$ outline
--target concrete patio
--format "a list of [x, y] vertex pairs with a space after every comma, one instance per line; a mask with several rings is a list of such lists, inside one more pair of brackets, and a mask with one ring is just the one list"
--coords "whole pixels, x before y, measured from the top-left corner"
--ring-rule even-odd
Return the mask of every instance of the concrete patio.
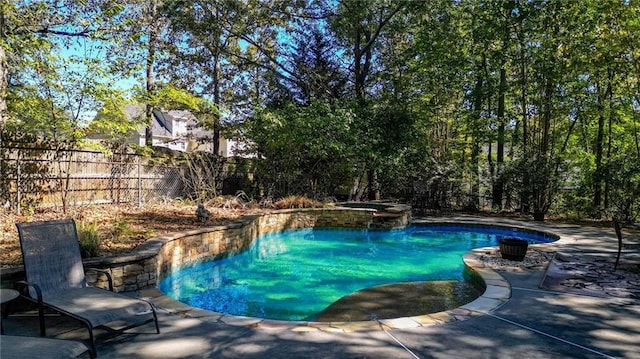
[[[323, 330], [293, 330], [287, 325], [255, 325], [250, 321], [238, 320], [232, 323], [221, 321], [219, 316], [208, 314], [203, 311], [177, 308], [161, 298], [153, 298], [159, 311], [161, 334], [156, 334], [152, 325], [139, 327], [127, 334], [111, 338], [98, 338], [98, 358], [390, 358], [640, 358], [640, 300], [607, 296], [598, 297], [560, 291], [556, 292], [543, 290], [539, 286], [545, 274], [544, 269], [517, 273], [501, 272], [511, 285], [511, 297], [505, 304], [487, 311], [480, 309], [463, 319], [446, 324], [389, 328], [385, 326], [376, 329], [351, 331], [338, 328]], [[604, 257], [614, 261], [617, 243], [612, 230], [568, 225], [514, 221], [502, 219], [467, 217], [421, 219], [425, 221], [470, 221], [500, 224], [515, 224], [559, 234], [562, 238], [553, 248], [560, 252], [587, 257]], [[48, 336], [53, 338], [85, 340], [87, 332], [71, 320], [52, 315], [47, 318]], [[6, 335], [38, 336], [37, 318], [34, 313], [14, 314], [3, 321]], [[623, 255], [622, 261], [640, 262], [637, 254]]]

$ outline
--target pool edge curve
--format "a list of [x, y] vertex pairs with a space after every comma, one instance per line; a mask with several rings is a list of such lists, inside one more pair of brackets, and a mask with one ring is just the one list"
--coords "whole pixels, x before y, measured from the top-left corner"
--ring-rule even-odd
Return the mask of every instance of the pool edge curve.
[[[158, 288], [152, 288], [140, 291], [142, 295], [150, 299], [159, 306], [168, 311], [186, 317], [236, 326], [247, 326], [253, 328], [287, 330], [302, 332], [314, 331], [339, 332], [350, 332], [368, 330], [404, 329], [443, 324], [465, 320], [491, 312], [506, 303], [511, 297], [511, 284], [501, 274], [485, 265], [479, 256], [486, 252], [487, 248], [478, 248], [468, 252], [462, 257], [466, 267], [479, 276], [486, 286], [484, 292], [476, 299], [462, 306], [445, 311], [420, 315], [367, 321], [337, 322], [291, 321], [239, 316], [215, 312], [189, 306], [170, 298], [162, 293]], [[469, 218], [465, 219], [449, 217], [444, 217], [424, 219], [417, 219], [411, 224], [442, 224], [447, 223], [489, 225], [500, 227], [512, 227], [550, 234], [559, 238], [554, 244], [563, 238], [552, 231], [546, 231], [539, 228], [533, 228], [525, 222], [500, 220], [487, 223], [486, 219], [478, 218]], [[531, 246], [543, 246], [548, 244]]]

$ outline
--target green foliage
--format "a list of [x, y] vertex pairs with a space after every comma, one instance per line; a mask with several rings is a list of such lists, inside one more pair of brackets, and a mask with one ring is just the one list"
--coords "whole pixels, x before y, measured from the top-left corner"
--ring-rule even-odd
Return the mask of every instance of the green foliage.
[[[84, 144], [89, 147], [97, 147], [100, 151], [108, 152], [116, 150], [122, 153], [122, 147], [130, 137], [143, 127], [145, 122], [139, 105], [131, 104], [120, 91], [106, 91], [97, 95], [103, 105], [93, 120], [91, 120], [84, 130], [85, 134], [90, 135], [98, 136], [103, 139], [100, 144], [96, 145], [95, 142], [88, 142]], [[127, 114], [127, 106], [136, 110], [131, 110]], [[139, 115], [135, 116], [136, 111]]]
[[247, 136], [253, 143], [251, 150], [259, 155], [254, 174], [264, 188], [266, 196], [278, 197], [294, 193], [319, 198], [335, 193], [336, 189], [352, 177], [356, 159], [354, 150], [360, 141], [352, 127], [355, 120], [354, 114], [347, 109], [334, 106], [326, 102], [318, 101], [305, 108], [290, 103], [281, 109], [259, 111], [246, 122], [243, 128]]
[[[72, 1], [64, 10], [44, 1], [4, 1], [3, 45], [11, 71], [7, 96], [10, 118], [6, 128], [62, 139], [77, 139], [86, 121], [80, 114], [89, 111], [101, 112], [88, 129], [99, 129], [118, 141], [142, 123], [123, 115], [128, 95], [114, 90], [114, 77], [140, 74], [145, 65], [150, 80], [158, 80], [139, 92], [138, 102], [165, 109], [190, 109], [200, 121], [199, 126], [219, 134], [227, 129], [217, 108], [224, 108], [228, 120], [246, 120], [235, 135], [247, 143], [247, 152], [258, 157], [245, 169], [255, 175], [251, 195], [270, 199], [302, 194], [315, 199], [347, 193], [357, 198], [376, 192], [388, 196], [406, 196], [415, 181], [430, 183], [430, 190], [459, 197], [455, 201], [477, 209], [481, 197], [489, 194], [488, 208], [516, 209], [541, 216], [551, 211], [598, 216], [610, 213], [630, 221], [637, 217], [640, 152], [640, 80], [638, 73], [640, 38], [640, 3], [633, 1], [431, 1], [428, 5], [403, 1], [345, 1], [217, 2], [213, 5], [169, 0], [152, 12], [148, 3], [100, 3], [100, 7]], [[219, 186], [217, 163], [192, 161], [191, 177], [199, 184], [191, 190], [194, 198], [213, 198]], [[84, 56], [64, 57], [64, 48], [87, 46], [97, 51]], [[192, 171], [204, 165], [209, 174]]]
[[607, 164], [608, 181], [610, 188], [610, 201], [611, 205], [609, 210], [612, 217], [626, 223], [634, 223], [640, 215], [640, 152], [637, 147], [632, 146], [633, 141], [627, 141], [625, 144], [618, 145]]
[[8, 95], [7, 101], [9, 116], [9, 120], [6, 124], [5, 130], [12, 133], [16, 133], [21, 132], [61, 140], [71, 139], [75, 138], [73, 125], [68, 121], [65, 121], [69, 116], [63, 109], [58, 107], [50, 98], [42, 97], [34, 87], [27, 86], [19, 90], [15, 89]]
[[112, 236], [115, 238], [129, 237], [135, 234], [135, 232], [126, 221], [117, 221], [113, 227], [112, 232]]
[[213, 104], [202, 98], [194, 95], [185, 90], [170, 85], [166, 85], [150, 93], [145, 93], [141, 99], [143, 103], [147, 103], [157, 108], [174, 109], [181, 109], [190, 110], [196, 113], [205, 113], [210, 112], [213, 114], [217, 114], [217, 110]]
[[96, 223], [92, 223], [78, 222], [78, 233], [79, 241], [81, 252], [83, 258], [95, 257], [99, 255], [101, 242], [99, 234], [99, 227]]
[[100, 109], [107, 93], [113, 90], [117, 75], [106, 71], [105, 60], [113, 38], [109, 31], [117, 29], [119, 22], [115, 19], [124, 7], [106, 3], [98, 5], [84, 2], [68, 2], [63, 5], [45, 1], [10, 0], [2, 2], [1, 43], [6, 52], [6, 62], [0, 58], [1, 73], [8, 70], [9, 78], [2, 77], [0, 102], [7, 104], [8, 110], [7, 128], [12, 131], [21, 131], [59, 140], [76, 140], [82, 136], [82, 128], [90, 115]]
[[197, 118], [198, 126], [206, 130], [212, 131], [219, 123], [220, 113], [216, 104], [200, 96], [195, 95], [181, 88], [176, 87], [172, 85], [167, 85], [150, 92], [137, 88], [136, 95], [141, 104], [150, 105], [153, 109], [174, 110], [188, 110]]

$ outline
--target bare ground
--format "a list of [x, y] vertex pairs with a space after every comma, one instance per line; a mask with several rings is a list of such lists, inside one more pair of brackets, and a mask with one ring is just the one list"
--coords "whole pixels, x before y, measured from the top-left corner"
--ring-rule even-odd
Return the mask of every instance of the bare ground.
[[247, 214], [256, 213], [262, 211], [257, 208], [230, 205], [218, 207], [206, 207], [212, 213], [205, 223], [198, 222], [195, 214], [196, 205], [177, 202], [172, 203], [150, 204], [140, 208], [130, 205], [96, 205], [84, 207], [74, 207], [65, 213], [61, 210], [51, 209], [42, 210], [32, 214], [18, 215], [11, 213], [0, 212], [0, 267], [4, 268], [19, 266], [22, 262], [17, 229], [14, 223], [71, 218], [75, 219], [78, 224], [87, 224], [97, 226], [97, 231], [101, 240], [100, 247], [100, 256], [109, 256], [129, 252], [144, 241], [153, 237], [172, 232], [196, 228], [200, 226], [211, 226], [228, 224]]

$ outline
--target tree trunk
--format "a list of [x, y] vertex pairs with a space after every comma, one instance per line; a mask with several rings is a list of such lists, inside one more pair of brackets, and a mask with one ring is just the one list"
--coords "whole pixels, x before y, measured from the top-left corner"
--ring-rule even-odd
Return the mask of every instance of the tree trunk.
[[[356, 100], [362, 107], [366, 107], [366, 83], [370, 68], [371, 56], [372, 56], [370, 43], [371, 39], [371, 34], [358, 26], [354, 39], [354, 69], [355, 91]], [[368, 176], [369, 200], [376, 200], [380, 198], [380, 194], [377, 181], [377, 169], [372, 167], [368, 169]]]
[[474, 111], [473, 118], [471, 158], [472, 173], [473, 175], [471, 192], [472, 200], [470, 203], [472, 209], [476, 210], [480, 208], [480, 175], [479, 166], [480, 144], [480, 133], [478, 124], [481, 120], [481, 115], [483, 99], [482, 92], [484, 82], [478, 68], [478, 73], [476, 78], [476, 82], [474, 92]]
[[8, 120], [8, 109], [6, 100], [8, 91], [8, 65], [4, 46], [6, 37], [5, 32], [5, 25], [4, 6], [0, 6], [0, 135], [2, 134], [6, 123]]
[[530, 152], [531, 160], [526, 162], [528, 166], [524, 171], [528, 171], [533, 174], [531, 178], [531, 192], [534, 220], [542, 222], [549, 205], [547, 201], [551, 178], [548, 169], [548, 160], [549, 136], [551, 116], [551, 104], [553, 92], [553, 85], [551, 79], [547, 78], [544, 81], [543, 95], [540, 102], [541, 113], [540, 113], [538, 132], [536, 132], [538, 142], [532, 141], [531, 145], [535, 147]]
[[[213, 82], [214, 102], [216, 106], [220, 107], [221, 98], [220, 91], [220, 83], [219, 79], [220, 75], [220, 55], [219, 50], [216, 49], [214, 56], [214, 63]], [[213, 127], [213, 153], [217, 156], [221, 155], [220, 152], [220, 119], [216, 117]]]
[[495, 174], [492, 195], [493, 193], [492, 199], [494, 207], [500, 210], [502, 209], [504, 186], [502, 175], [502, 169], [504, 165], [504, 153], [505, 131], [505, 101], [506, 79], [506, 72], [503, 66], [500, 71], [500, 79], [498, 91], [498, 101], [497, 118], [498, 122], [496, 170]]
[[8, 119], [8, 111], [6, 99], [8, 90], [7, 73], [8, 71], [6, 58], [6, 54], [3, 46], [0, 43], [0, 135], [3, 131], [6, 123]]
[[[147, 96], [152, 96], [155, 86], [154, 81], [154, 70], [157, 36], [158, 38], [158, 32], [156, 20], [157, 8], [157, 0], [151, 0], [149, 19], [148, 49], [146, 65], [146, 86]], [[153, 143], [153, 113], [152, 115], [153, 107], [148, 101], [146, 107], [146, 113], [147, 125], [145, 131], [145, 146], [150, 147]]]
[[[522, 150], [523, 160], [529, 159], [528, 155], [531, 151], [528, 147], [529, 132], [528, 113], [527, 109], [528, 103], [527, 97], [528, 95], [527, 87], [528, 83], [527, 78], [527, 67], [526, 44], [523, 33], [522, 23], [520, 23], [518, 34], [519, 45], [520, 49], [520, 68], [521, 96], [520, 100], [521, 112], [522, 138]], [[520, 201], [521, 213], [529, 213], [530, 209], [531, 189], [530, 190], [531, 182], [530, 175], [526, 168], [522, 168], [520, 172], [522, 180], [522, 186], [520, 194]]]
[[354, 86], [356, 99], [360, 105], [364, 105], [365, 99], [365, 89], [368, 72], [368, 64], [362, 62], [367, 60], [366, 51], [363, 51], [362, 45], [362, 40], [363, 32], [361, 27], [357, 27], [354, 36], [353, 55], [354, 53]]
[[542, 117], [542, 131], [540, 143], [538, 148], [538, 152], [535, 159], [537, 168], [536, 175], [533, 197], [534, 197], [534, 220], [539, 221], [543, 221], [546, 213], [550, 205], [551, 193], [552, 189], [551, 187], [553, 179], [549, 169], [550, 145], [550, 134], [552, 115], [553, 88], [553, 82], [548, 77], [545, 81], [544, 97], [542, 106], [543, 110]]
[[380, 194], [377, 171], [375, 169], [371, 168], [368, 172], [368, 176], [369, 190], [368, 199], [371, 200], [380, 200], [381, 197]]
[[595, 146], [595, 168], [593, 185], [594, 187], [593, 199], [592, 203], [595, 210], [599, 210], [602, 202], [602, 187], [603, 183], [602, 168], [604, 133], [605, 116], [604, 111], [604, 102], [603, 95], [599, 93], [598, 96], [597, 108], [599, 113], [598, 118], [598, 128]]
[[[606, 97], [608, 101], [609, 110], [608, 113], [608, 128], [607, 151], [607, 162], [610, 161], [612, 148], [612, 135], [613, 137], [612, 128], [612, 124], [614, 113], [613, 102], [612, 75], [610, 70], [608, 70], [608, 81]], [[604, 171], [603, 176], [605, 180], [604, 197], [604, 208], [609, 208], [609, 204], [610, 180], [609, 166], [606, 166], [603, 171]]]
[[[214, 62], [212, 78], [214, 103], [219, 109], [221, 104], [220, 76], [221, 70], [220, 64], [221, 58], [221, 54], [219, 40], [215, 38], [216, 44], [212, 46], [213, 52], [213, 58]], [[220, 119], [217, 115], [213, 127], [213, 153], [217, 156], [221, 155], [220, 152]], [[221, 17], [220, 11], [218, 7], [216, 7], [215, 14], [215, 18], [218, 19]]]
[[354, 180], [353, 185], [351, 189], [349, 194], [348, 201], [360, 201], [362, 197], [363, 194], [361, 182], [365, 174], [365, 167], [363, 166], [362, 168], [358, 170], [358, 174]]

